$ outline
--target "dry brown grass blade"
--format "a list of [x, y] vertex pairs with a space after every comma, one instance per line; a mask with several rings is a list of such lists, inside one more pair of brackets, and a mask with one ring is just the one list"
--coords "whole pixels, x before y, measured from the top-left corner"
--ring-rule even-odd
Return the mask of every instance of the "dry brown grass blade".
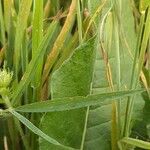
[[69, 31], [70, 30], [72, 26], [72, 22], [74, 21], [75, 11], [76, 13], [77, 0], [72, 0], [72, 1], [69, 12], [66, 19], [65, 23], [60, 33], [55, 42], [53, 47], [46, 60], [46, 62], [44, 68], [42, 80], [43, 85], [46, 80], [49, 74], [49, 73], [51, 70], [58, 57], [63, 46]]

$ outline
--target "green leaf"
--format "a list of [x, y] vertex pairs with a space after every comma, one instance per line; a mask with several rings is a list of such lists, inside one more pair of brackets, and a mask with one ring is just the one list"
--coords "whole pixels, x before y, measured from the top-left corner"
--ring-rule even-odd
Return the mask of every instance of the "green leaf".
[[[52, 76], [51, 83], [51, 87], [52, 99], [59, 98], [67, 97], [80, 96], [85, 96], [89, 94], [90, 94], [91, 82], [92, 82], [93, 68], [95, 56], [95, 49], [94, 45], [95, 41], [95, 38], [93, 38], [88, 41], [77, 48], [69, 59], [65, 61], [61, 67], [57, 70], [56, 70]], [[82, 109], [78, 109], [60, 112], [48, 113], [45, 115], [41, 121], [41, 129], [45, 132], [52, 137], [56, 139], [65, 145], [73, 147], [79, 149], [81, 144], [86, 114], [86, 108], [80, 108]], [[41, 140], [40, 145], [40, 149], [43, 150], [47, 149], [48, 150], [56, 150], [56, 149], [55, 145], [50, 144], [43, 140]]]
[[58, 147], [65, 148], [67, 150], [74, 150], [71, 148], [67, 147], [63, 145], [62, 145], [54, 139], [50, 137], [47, 135], [34, 125], [27, 119], [23, 116], [12, 109], [9, 109], [9, 112], [15, 116], [17, 118], [26, 126], [33, 132], [44, 139], [50, 143], [51, 143], [57, 146]]
[[118, 92], [106, 93], [100, 94], [90, 95], [86, 97], [79, 96], [75, 97], [71, 97], [67, 98], [68, 97], [60, 98], [56, 98], [51, 100], [39, 102], [34, 103], [20, 106], [14, 109], [17, 111], [22, 112], [51, 112], [62, 111], [69, 110], [86, 107], [89, 106], [99, 105], [99, 107], [101, 107], [107, 104], [112, 102], [115, 98], [115, 100], [129, 96], [135, 94], [142, 92], [142, 90], [133, 90], [129, 91], [122, 91]]
[[[112, 24], [112, 20], [107, 17], [106, 21], [106, 25], [104, 25], [104, 28], [103, 33], [101, 33], [104, 37], [102, 42], [104, 43], [104, 49], [105, 55], [102, 54], [104, 54], [102, 50], [99, 53], [99, 49], [97, 52], [97, 56], [96, 59], [94, 76], [93, 83], [93, 88], [92, 90], [94, 94], [98, 93], [102, 93], [114, 90], [117, 90], [118, 86], [118, 78], [117, 78], [119, 73], [117, 68], [118, 66], [116, 50], [116, 42], [114, 30], [110, 31], [111, 28], [114, 29], [114, 25], [113, 27], [109, 26]], [[120, 40], [117, 46], [119, 46], [120, 60], [120, 89], [125, 89], [125, 88], [129, 89], [131, 77], [133, 60], [132, 59], [136, 45], [136, 36], [134, 26], [134, 21], [129, 1], [128, 2], [124, 1], [119, 1], [122, 2], [121, 6], [122, 10], [121, 15], [121, 19], [120, 21], [121, 23], [124, 36], [121, 34]], [[97, 150], [100, 146], [102, 150], [109, 150], [112, 148], [111, 145], [111, 132], [112, 104], [110, 103], [107, 104], [102, 107], [96, 106], [91, 108], [89, 112], [87, 131], [85, 141], [85, 149], [92, 150]], [[135, 112], [141, 110], [142, 110], [143, 104], [143, 103], [139, 97], [137, 95], [137, 99], [135, 103], [138, 103], [137, 108], [135, 108]], [[108, 65], [109, 65], [111, 72], [111, 76], [113, 84], [113, 89], [111, 89], [107, 76], [108, 74]], [[121, 102], [121, 114], [124, 114], [126, 105], [126, 99], [123, 99], [125, 100], [119, 102]], [[112, 31], [112, 35], [110, 34]], [[110, 41], [109, 43], [107, 42]]]
[[[147, 12], [144, 12], [142, 15], [141, 20], [142, 26], [140, 30], [141, 30], [141, 35], [138, 37], [141, 37], [138, 42], [138, 49], [140, 50], [140, 54], [138, 54], [138, 50], [136, 54], [135, 64], [135, 68], [134, 70], [135, 72], [132, 77], [133, 81], [132, 87], [136, 87], [138, 79], [139, 79], [139, 74], [140, 76], [143, 67], [145, 54], [147, 49], [146, 46], [147, 48], [148, 39], [150, 35], [149, 29], [150, 27], [150, 9], [147, 9]], [[138, 121], [139, 126], [135, 127], [139, 129], [135, 132], [139, 133], [140, 137], [140, 138], [145, 139], [150, 138], [146, 136], [148, 135], [147, 134], [144, 130], [145, 130], [145, 126], [148, 133], [150, 131], [149, 126], [149, 119], [144, 118], [149, 114], [148, 108], [149, 110], [149, 93], [146, 93], [143, 97], [144, 101], [145, 99], [144, 114], [141, 110], [141, 114], [143, 114], [143, 121], [141, 121], [141, 123]], [[147, 76], [146, 73], [144, 78], [141, 79], [145, 80], [143, 82], [145, 86], [146, 84]], [[147, 92], [149, 91], [147, 87], [146, 86]], [[126, 118], [129, 118], [129, 116], [128, 114]], [[128, 109], [129, 111], [132, 109]], [[137, 101], [136, 98], [135, 101]], [[136, 130], [135, 128], [134, 130]], [[144, 133], [144, 137], [143, 135]], [[149, 84], [149, 81], [148, 82]], [[143, 133], [142, 131], [143, 130]]]
[[126, 137], [121, 140], [120, 141], [120, 142], [131, 145], [144, 149], [146, 149], [150, 150], [150, 142], [143, 141], [138, 139], [128, 138]]
[[25, 90], [25, 87], [29, 84], [31, 80], [33, 75], [34, 75], [37, 65], [37, 63], [44, 54], [46, 50], [48, 43], [51, 41], [56, 29], [57, 29], [58, 22], [56, 21], [55, 21], [51, 23], [48, 30], [46, 35], [44, 37], [39, 46], [37, 50], [36, 56], [32, 59], [25, 72], [22, 78], [22, 79], [19, 83], [14, 92], [12, 96], [12, 104], [14, 105], [18, 102], [19, 98], [24, 90]]
[[[35, 57], [37, 52], [38, 52], [37, 49], [39, 45], [42, 40], [43, 34], [43, 0], [38, 0], [40, 1], [34, 0], [34, 4], [33, 17], [33, 22], [32, 37], [32, 57]], [[34, 88], [38, 87], [40, 82], [42, 71], [43, 62], [43, 58], [41, 57], [39, 62], [38, 63], [37, 71], [35, 73], [35, 77], [33, 81], [32, 82]]]

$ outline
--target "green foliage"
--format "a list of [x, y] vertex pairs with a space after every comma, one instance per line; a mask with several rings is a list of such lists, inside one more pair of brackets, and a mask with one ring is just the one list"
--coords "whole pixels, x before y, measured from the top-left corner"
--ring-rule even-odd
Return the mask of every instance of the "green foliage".
[[86, 150], [109, 150], [150, 149], [150, 121], [149, 117], [150, 113], [150, 62], [149, 58], [150, 52], [150, 13], [149, 0], [107, 0], [38, 0], [0, 0], [0, 149], [23, 150], [71, 150], [75, 149]]
[[[94, 61], [95, 55], [95, 51], [94, 44], [95, 38], [91, 38], [87, 43], [85, 43], [76, 49], [73, 53], [70, 59], [66, 60], [64, 64], [53, 74], [51, 81], [51, 88], [52, 98], [61, 98], [66, 97], [81, 96], [85, 96], [89, 94], [90, 94], [90, 88], [92, 80], [93, 70]], [[74, 110], [62, 112], [53, 113], [49, 113], [47, 114], [42, 118], [41, 127], [44, 131], [61, 141], [63, 141], [64, 145], [73, 146], [71, 147], [77, 148], [79, 149], [81, 144], [83, 131], [84, 129], [84, 123], [86, 115], [86, 108], [84, 109]], [[40, 145], [40, 149], [43, 150], [47, 148], [50, 149], [56, 149], [55, 146], [51, 145], [47, 146], [47, 144], [43, 140]], [[48, 125], [50, 126], [45, 127], [47, 123], [48, 122], [52, 122]], [[60, 122], [57, 125], [56, 122]], [[58, 135], [57, 132], [61, 132]], [[52, 119], [53, 121], [50, 120]]]
[[119, 99], [123, 97], [131, 95], [134, 93], [136, 94], [137, 93], [142, 92], [142, 90], [137, 90], [133, 91], [127, 91], [113, 92], [109, 93], [95, 94], [89, 95], [85, 97], [81, 96], [73, 97], [69, 98], [71, 97], [58, 98], [41, 102], [38, 102], [25, 105], [20, 106], [14, 109], [17, 111], [22, 112], [51, 112], [60, 111], [69, 110], [86, 107], [89, 106], [94, 106], [98, 104], [101, 106], [105, 105], [113, 100]]

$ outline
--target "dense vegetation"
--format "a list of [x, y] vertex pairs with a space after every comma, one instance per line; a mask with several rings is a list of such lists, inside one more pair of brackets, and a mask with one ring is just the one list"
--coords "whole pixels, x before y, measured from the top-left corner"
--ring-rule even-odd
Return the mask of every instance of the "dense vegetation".
[[0, 0], [0, 150], [73, 150], [77, 149], [84, 150], [139, 150], [150, 149], [150, 45], [150, 0], [44, 0]]

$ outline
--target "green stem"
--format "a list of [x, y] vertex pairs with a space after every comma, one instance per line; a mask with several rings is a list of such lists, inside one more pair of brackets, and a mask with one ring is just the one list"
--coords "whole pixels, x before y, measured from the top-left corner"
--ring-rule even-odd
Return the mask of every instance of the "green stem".
[[2, 5], [1, 0], [0, 1], [0, 28], [1, 26], [0, 31], [1, 31], [0, 34], [1, 32], [2, 44], [5, 45], [5, 29], [3, 16], [2, 9]]
[[85, 137], [86, 137], [87, 126], [89, 113], [89, 107], [87, 107], [86, 115], [85, 120], [84, 128], [82, 138], [80, 150], [83, 150], [84, 148]]
[[[30, 149], [29, 146], [27, 139], [26, 139], [21, 126], [20, 122], [14, 118], [14, 121], [17, 128], [23, 140], [23, 144], [24, 144], [26, 150], [29, 150]], [[8, 97], [9, 96], [2, 95], [3, 100], [4, 98], [5, 103], [8, 108], [8, 109], [12, 109], [11, 103]]]
[[77, 7], [77, 17], [78, 27], [79, 39], [80, 45], [82, 42], [82, 38], [83, 40], [82, 33], [82, 21], [81, 12], [80, 7], [81, 9], [80, 4], [80, 0], [78, 0]]
[[[144, 31], [140, 32], [140, 40], [138, 40], [138, 42], [137, 47], [138, 45], [137, 51], [136, 51], [134, 60], [132, 76], [131, 83], [131, 89], [136, 88], [137, 86], [138, 81], [142, 68], [144, 60], [144, 58], [147, 46], [148, 41], [150, 34], [150, 9], [149, 7], [147, 14], [146, 16], [146, 11], [144, 14], [141, 19], [141, 26], [143, 30]], [[127, 106], [125, 119], [124, 136], [128, 137], [130, 133], [131, 121], [132, 114], [133, 110], [134, 102], [134, 95], [133, 97], [129, 97], [127, 102]], [[145, 22], [143, 21], [146, 20]], [[141, 42], [141, 46], [140, 44]], [[139, 53], [140, 51], [140, 55]], [[143, 26], [144, 25], [146, 26]]]
[[23, 144], [26, 150], [29, 150], [30, 148], [28, 141], [24, 134], [23, 130], [21, 126], [21, 123], [18, 121], [19, 120], [13, 117], [14, 121], [18, 131], [19, 131], [20, 135], [22, 139]]

